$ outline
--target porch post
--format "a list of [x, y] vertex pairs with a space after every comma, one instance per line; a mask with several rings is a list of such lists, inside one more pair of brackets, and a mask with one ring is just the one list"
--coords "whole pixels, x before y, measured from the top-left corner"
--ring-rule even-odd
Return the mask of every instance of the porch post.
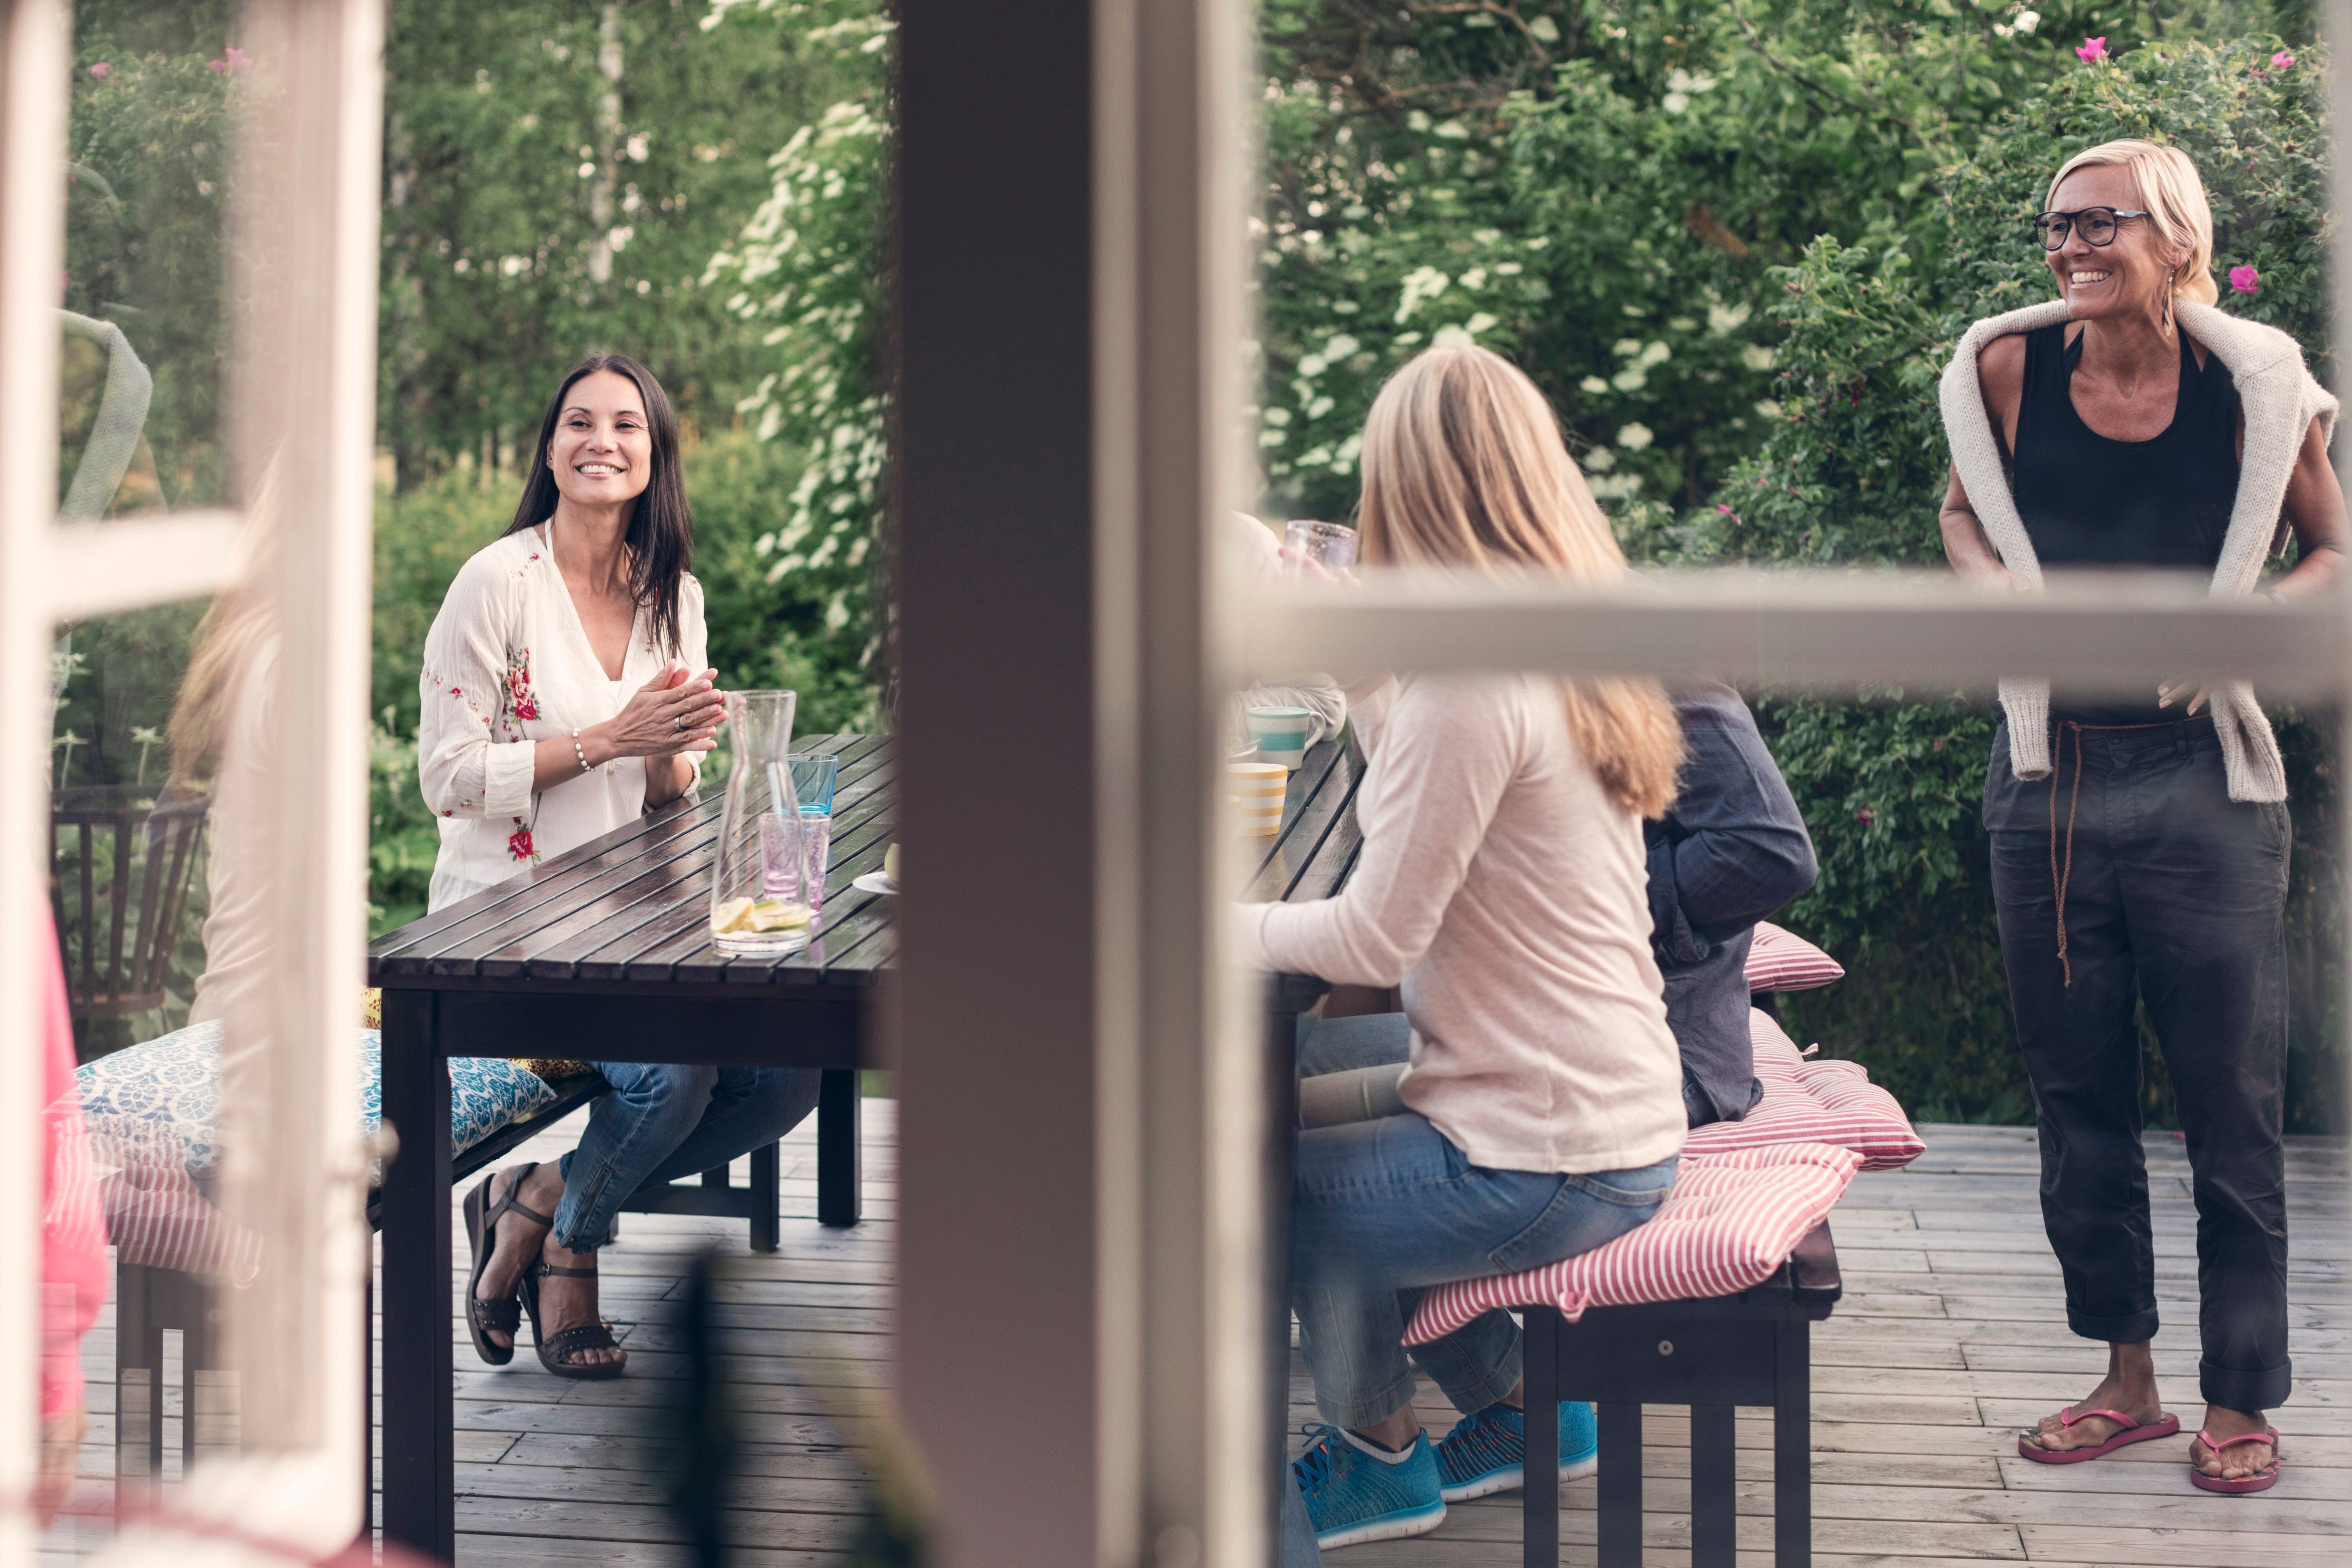
[[966, 1564], [1254, 1563], [1266, 1549], [1259, 1111], [1254, 1033], [1220, 981], [1210, 521], [1239, 493], [1223, 443], [1239, 400], [1243, 9], [1232, 0], [1044, 0], [1013, 8], [904, 0], [899, 10], [898, 555], [903, 830], [908, 877], [894, 1029], [901, 1089], [900, 1403], [939, 1493], [948, 1563]]

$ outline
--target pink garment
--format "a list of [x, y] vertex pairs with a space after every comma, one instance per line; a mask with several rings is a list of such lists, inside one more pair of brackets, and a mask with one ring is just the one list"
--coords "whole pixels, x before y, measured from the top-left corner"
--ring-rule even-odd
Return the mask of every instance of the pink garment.
[[110, 1285], [106, 1233], [76, 1080], [70, 1008], [54, 926], [47, 918], [47, 1012], [44, 1032], [47, 1108], [45, 1140], [41, 1416], [49, 1419], [80, 1402], [85, 1386], [79, 1356], [80, 1339], [97, 1319]]

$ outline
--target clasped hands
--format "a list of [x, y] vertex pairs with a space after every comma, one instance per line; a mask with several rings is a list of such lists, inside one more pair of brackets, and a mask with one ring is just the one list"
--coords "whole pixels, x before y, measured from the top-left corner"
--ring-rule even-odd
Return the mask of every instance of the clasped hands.
[[693, 673], [683, 662], [674, 661], [630, 697], [621, 711], [612, 719], [583, 729], [578, 738], [591, 767], [619, 757], [660, 758], [713, 751], [717, 729], [723, 721], [725, 693], [714, 689], [716, 668]]

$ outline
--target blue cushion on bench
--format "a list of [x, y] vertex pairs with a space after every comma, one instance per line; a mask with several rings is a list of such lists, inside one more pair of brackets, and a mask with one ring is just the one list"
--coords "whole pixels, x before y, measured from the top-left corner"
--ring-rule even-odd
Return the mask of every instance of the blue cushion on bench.
[[[110, 1121], [170, 1130], [182, 1139], [190, 1173], [206, 1172], [218, 1163], [220, 1104], [216, 1072], [225, 1027], [212, 1020], [167, 1034], [83, 1065], [75, 1073], [86, 1117], [101, 1128]], [[450, 1058], [452, 1146], [458, 1152], [553, 1103], [558, 1095], [543, 1080], [514, 1062], [500, 1058]], [[359, 1121], [363, 1132], [373, 1134], [381, 1115], [381, 1032], [366, 1028], [356, 1032], [360, 1076]]]

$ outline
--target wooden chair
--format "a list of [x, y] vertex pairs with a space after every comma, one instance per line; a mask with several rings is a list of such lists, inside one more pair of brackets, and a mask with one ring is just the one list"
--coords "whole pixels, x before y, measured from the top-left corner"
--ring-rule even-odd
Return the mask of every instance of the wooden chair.
[[71, 1012], [75, 1020], [118, 1017], [159, 1008], [165, 999], [173, 952], [180, 937], [209, 798], [120, 785], [59, 790], [53, 798], [49, 870], [53, 911], [65, 952]]
[[[117, 1476], [126, 1479], [160, 1479], [164, 1474], [166, 1331], [181, 1333], [182, 1469], [210, 1447], [236, 1446], [234, 1376], [226, 1370], [212, 1279], [169, 1268], [119, 1263], [117, 1269]], [[673, 1183], [642, 1188], [622, 1203], [624, 1212], [688, 1214], [745, 1219], [752, 1250], [772, 1253], [779, 1248], [781, 1146], [772, 1142], [750, 1153], [749, 1186], [734, 1187], [724, 1165], [703, 1173], [698, 1184]], [[592, 1073], [554, 1083], [556, 1100], [530, 1117], [502, 1129], [456, 1154], [452, 1182], [458, 1186], [497, 1164], [503, 1156], [608, 1089], [604, 1080]], [[378, 1200], [372, 1195], [367, 1213], [372, 1228], [379, 1223]]]

